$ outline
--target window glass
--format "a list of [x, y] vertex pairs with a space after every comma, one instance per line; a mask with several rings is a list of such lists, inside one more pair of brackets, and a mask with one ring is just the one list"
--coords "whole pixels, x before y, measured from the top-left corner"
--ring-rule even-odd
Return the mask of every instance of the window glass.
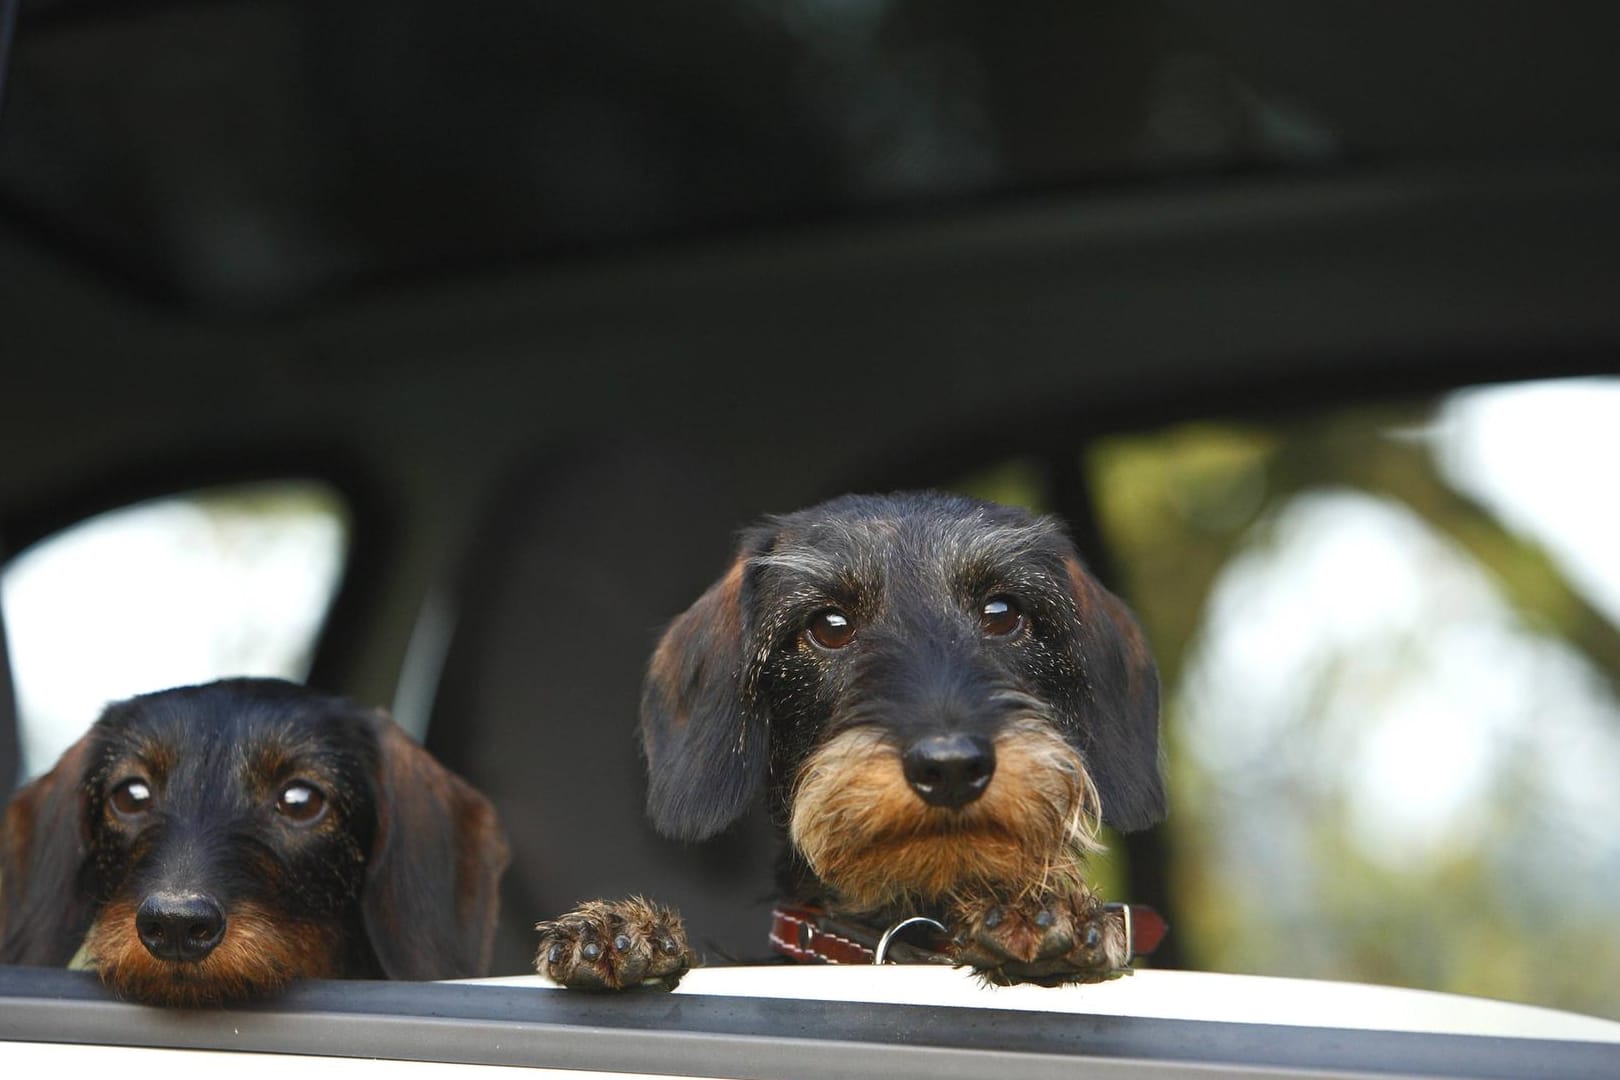
[[1125, 589], [1148, 629], [1163, 673], [1173, 802], [1169, 830], [1181, 946], [1195, 967], [1390, 983], [1516, 999], [1620, 1017], [1620, 703], [1620, 517], [1611, 470], [1620, 456], [1620, 380], [1569, 380], [1473, 389], [1432, 400], [1252, 423], [1204, 423], [1103, 441], [1083, 461]]
[[94, 719], [106, 703], [138, 693], [241, 674], [304, 678], [326, 613], [338, 586], [347, 549], [348, 525], [344, 504], [330, 488], [304, 481], [201, 491], [137, 504], [85, 520], [27, 549], [0, 570], [0, 588], [16, 692], [24, 777], [43, 773]]

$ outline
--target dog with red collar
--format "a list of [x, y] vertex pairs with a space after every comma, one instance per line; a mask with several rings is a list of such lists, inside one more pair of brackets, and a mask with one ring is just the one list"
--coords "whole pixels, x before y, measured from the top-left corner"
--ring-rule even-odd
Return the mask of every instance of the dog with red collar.
[[[1122, 832], [1153, 824], [1166, 812], [1159, 748], [1157, 668], [1132, 613], [1091, 576], [1059, 523], [1021, 510], [936, 492], [846, 497], [747, 530], [728, 571], [668, 628], [649, 664], [641, 709], [651, 821], [664, 834], [693, 841], [713, 836], [761, 804], [784, 834], [779, 887], [795, 904], [779, 910], [772, 944], [786, 956], [837, 961], [879, 951], [887, 928], [914, 921], [938, 929], [919, 946], [913, 936], [892, 946], [912, 957], [969, 966], [990, 982], [1053, 985], [1111, 978], [1163, 927], [1149, 914], [1106, 904], [1086, 885], [1085, 872], [1103, 822]], [[641, 901], [630, 909], [600, 903], [542, 926], [538, 969], [566, 985], [608, 989], [649, 982], [671, 986], [692, 959], [673, 914]]]

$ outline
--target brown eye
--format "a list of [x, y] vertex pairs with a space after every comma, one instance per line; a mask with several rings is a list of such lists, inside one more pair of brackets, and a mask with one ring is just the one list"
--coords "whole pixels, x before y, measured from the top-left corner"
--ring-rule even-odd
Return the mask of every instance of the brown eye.
[[855, 630], [852, 620], [843, 612], [834, 608], [827, 608], [812, 616], [807, 627], [808, 634], [815, 643], [825, 649], [834, 650], [843, 648], [853, 640]]
[[146, 812], [150, 806], [152, 796], [149, 784], [142, 778], [130, 778], [121, 782], [110, 791], [109, 800], [115, 812], [121, 816], [128, 817], [137, 816]]
[[320, 790], [307, 782], [295, 781], [285, 785], [278, 798], [276, 808], [279, 813], [293, 823], [301, 825], [312, 824], [321, 818], [326, 808], [326, 798]]
[[988, 636], [1003, 637], [1013, 635], [1023, 628], [1025, 621], [1022, 613], [1010, 598], [1003, 596], [996, 596], [986, 601], [981, 608], [980, 623], [982, 631]]

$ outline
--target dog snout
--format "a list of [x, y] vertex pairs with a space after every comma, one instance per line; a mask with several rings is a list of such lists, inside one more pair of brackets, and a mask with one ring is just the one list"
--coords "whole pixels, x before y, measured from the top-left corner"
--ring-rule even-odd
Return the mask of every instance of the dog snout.
[[155, 893], [143, 900], [136, 914], [136, 931], [143, 945], [153, 956], [161, 960], [194, 962], [203, 959], [217, 946], [224, 936], [226, 917], [218, 903], [209, 896], [197, 894]]
[[995, 752], [991, 742], [983, 736], [963, 734], [937, 734], [918, 738], [908, 745], [902, 755], [903, 774], [914, 791], [929, 805], [948, 808], [962, 807], [979, 798], [987, 788], [995, 770]]

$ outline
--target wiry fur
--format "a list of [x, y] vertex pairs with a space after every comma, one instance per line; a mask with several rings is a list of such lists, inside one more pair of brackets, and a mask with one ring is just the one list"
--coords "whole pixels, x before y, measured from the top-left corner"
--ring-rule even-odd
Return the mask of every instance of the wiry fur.
[[[505, 837], [489, 800], [436, 763], [384, 714], [280, 680], [238, 679], [150, 694], [114, 704], [50, 771], [14, 796], [0, 831], [0, 962], [61, 966], [80, 949], [118, 995], [153, 1004], [198, 1006], [269, 994], [296, 977], [453, 978], [487, 971], [496, 914], [496, 884], [508, 858]], [[143, 942], [136, 916], [144, 902], [167, 897], [200, 897], [223, 917], [222, 937], [205, 955], [163, 956]], [[305, 823], [293, 822], [276, 807], [292, 782], [318, 789], [326, 809]], [[117, 809], [114, 792], [132, 778], [151, 791], [149, 803], [136, 814]]]
[[[995, 979], [1051, 982], [1105, 977], [1123, 958], [1123, 933], [1083, 884], [1084, 857], [1095, 848], [1099, 820], [1123, 831], [1145, 827], [1163, 816], [1156, 670], [1141, 631], [1125, 606], [1092, 578], [1056, 520], [959, 496], [925, 492], [845, 497], [747, 529], [728, 571], [669, 627], [650, 663], [643, 695], [642, 732], [649, 777], [648, 813], [658, 830], [686, 840], [711, 836], [762, 804], [786, 839], [780, 878], [785, 895], [881, 923], [920, 912], [944, 919], [956, 935], [960, 958]], [[947, 802], [903, 764], [943, 742], [964, 750], [978, 772], [972, 796]], [[817, 643], [811, 628], [830, 609], [853, 631], [845, 644]], [[1017, 616], [1016, 630], [1003, 632], [986, 621], [987, 604], [1008, 606]]]
[[688, 945], [683, 921], [675, 911], [639, 896], [620, 901], [585, 901], [560, 919], [538, 923], [539, 943], [535, 964], [539, 973], [575, 989], [613, 991], [640, 988], [671, 990], [698, 959]]
[[136, 903], [125, 898], [105, 905], [86, 939], [85, 955], [106, 983], [127, 999], [185, 1007], [200, 1007], [265, 996], [280, 990], [293, 979], [339, 976], [344, 944], [340, 928], [324, 920], [290, 920], [254, 903], [238, 903], [230, 913], [224, 940], [208, 955], [195, 963], [179, 963], [157, 959], [142, 945], [134, 930]]
[[791, 802], [789, 839], [818, 878], [853, 912], [868, 912], [903, 906], [934, 907], [959, 895], [982, 894], [1011, 882], [1024, 882], [1043, 891], [1082, 886], [1084, 858], [1099, 849], [1096, 792], [1078, 755], [1044, 721], [1028, 719], [1011, 723], [996, 737], [997, 775], [985, 796], [959, 811], [921, 805], [903, 776], [899, 749], [892, 736], [878, 729], [853, 728], [831, 738], [803, 763]]

